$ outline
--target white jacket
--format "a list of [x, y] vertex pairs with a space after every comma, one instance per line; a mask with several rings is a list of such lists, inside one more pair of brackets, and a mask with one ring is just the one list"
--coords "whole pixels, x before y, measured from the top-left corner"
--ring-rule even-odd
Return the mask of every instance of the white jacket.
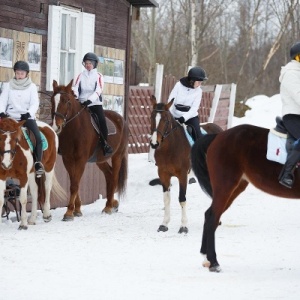
[[89, 71], [85, 69], [82, 73], [79, 74], [77, 78], [73, 87], [72, 88], [76, 96], [79, 100], [82, 103], [88, 100], [89, 100], [93, 103], [88, 106], [97, 105], [102, 105], [102, 101], [100, 101], [100, 96], [103, 90], [104, 84], [103, 75], [97, 72], [97, 69], [93, 69]]
[[281, 84], [280, 87], [280, 94], [282, 102], [282, 116], [289, 114], [300, 114], [300, 63], [295, 60], [292, 60], [281, 69], [279, 80]]
[[[175, 98], [173, 104], [170, 108], [170, 111], [174, 118], [184, 117], [185, 121], [186, 121], [196, 116], [198, 116], [198, 109], [199, 109], [202, 97], [202, 90], [200, 86], [196, 88], [189, 88], [185, 86], [179, 81], [175, 85], [169, 96], [168, 102]], [[184, 112], [177, 110], [175, 105], [179, 105], [189, 106], [190, 107], [189, 111], [185, 112]]]
[[6, 113], [11, 117], [16, 120], [21, 120], [21, 114], [30, 113], [30, 119], [35, 119], [35, 116], [39, 108], [39, 100], [38, 96], [37, 87], [33, 82], [26, 89], [22, 90], [12, 89], [9, 83], [5, 83], [3, 86], [3, 90], [0, 96], [0, 113], [2, 112]]

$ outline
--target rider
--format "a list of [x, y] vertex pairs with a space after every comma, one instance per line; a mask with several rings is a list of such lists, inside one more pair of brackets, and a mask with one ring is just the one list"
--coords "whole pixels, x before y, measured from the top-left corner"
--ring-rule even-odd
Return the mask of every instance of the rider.
[[279, 79], [280, 83], [280, 93], [282, 104], [282, 120], [289, 133], [296, 139], [291, 151], [288, 155], [287, 160], [283, 168], [279, 177], [279, 182], [283, 185], [289, 188], [292, 188], [294, 180], [294, 170], [300, 158], [300, 84], [300, 42], [296, 42], [290, 49], [290, 55], [291, 61], [287, 63], [284, 67], [282, 67]]
[[17, 61], [14, 65], [13, 70], [14, 68], [15, 75], [4, 87], [3, 91], [0, 96], [0, 118], [10, 117], [18, 121], [25, 120], [24, 126], [28, 128], [34, 135], [36, 140], [36, 145], [34, 152], [36, 158], [35, 167], [36, 176], [41, 177], [44, 172], [44, 167], [41, 161], [42, 159], [42, 142], [41, 137], [35, 118], [35, 116], [39, 108], [39, 101], [37, 87], [31, 80], [29, 76], [29, 66], [27, 62], [23, 61]]
[[204, 69], [200, 67], [194, 67], [189, 70], [188, 76], [180, 79], [175, 85], [169, 96], [168, 103], [174, 98], [174, 102], [170, 109], [170, 111], [173, 116], [179, 123], [183, 124], [190, 125], [193, 129], [192, 135], [194, 140], [195, 140], [202, 136], [200, 128], [198, 112], [202, 97], [202, 92], [201, 85], [203, 81], [208, 79], [206, 73]]
[[89, 108], [92, 113], [97, 116], [97, 122], [98, 126], [101, 131], [99, 136], [101, 145], [102, 145], [104, 155], [107, 156], [111, 155], [113, 151], [112, 147], [107, 143], [108, 130], [102, 104], [102, 98], [101, 94], [104, 86], [103, 75], [97, 72], [98, 58], [96, 54], [89, 52], [84, 55], [82, 64], [86, 69], [81, 73], [78, 76], [73, 87], [73, 90], [76, 96], [83, 105]]

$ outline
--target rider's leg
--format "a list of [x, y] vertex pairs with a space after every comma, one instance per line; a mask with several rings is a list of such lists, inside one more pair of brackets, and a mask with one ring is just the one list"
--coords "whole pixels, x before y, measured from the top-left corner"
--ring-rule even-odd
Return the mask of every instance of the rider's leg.
[[34, 135], [36, 140], [36, 146], [34, 150], [35, 155], [36, 159], [35, 166], [36, 176], [39, 177], [43, 174], [44, 174], [44, 167], [41, 161], [42, 161], [42, 156], [43, 152], [42, 147], [42, 141], [39, 129], [38, 128], [36, 121], [32, 119], [28, 119], [25, 123], [24, 126], [28, 128]]
[[98, 124], [100, 132], [100, 140], [103, 150], [105, 156], [110, 156], [113, 151], [112, 147], [107, 143], [107, 141], [108, 131], [105, 117], [102, 105], [92, 105], [94, 106], [89, 106], [89, 108], [93, 114], [95, 114], [97, 117]]
[[193, 130], [192, 129], [192, 134], [193, 138], [195, 141], [204, 134], [201, 133], [200, 126], [199, 122], [200, 124], [199, 117], [197, 116], [195, 117], [194, 117], [186, 121], [185, 124], [191, 126]]

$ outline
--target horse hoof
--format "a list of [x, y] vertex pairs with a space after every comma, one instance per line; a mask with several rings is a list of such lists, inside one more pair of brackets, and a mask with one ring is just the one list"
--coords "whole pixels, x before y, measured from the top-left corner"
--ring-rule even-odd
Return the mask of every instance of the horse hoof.
[[73, 221], [74, 219], [74, 217], [72, 216], [64, 215], [63, 219], [61, 220], [64, 221]]
[[163, 231], [161, 232], [165, 232], [168, 231], [168, 227], [164, 225], [160, 225], [157, 231], [158, 232]]
[[20, 225], [18, 228], [18, 230], [27, 230], [28, 228], [28, 226], [26, 225]]
[[50, 215], [46, 217], [43, 217], [44, 222], [48, 223], [49, 222], [52, 220], [52, 216]]
[[217, 264], [215, 264], [210, 267], [209, 266], [209, 271], [212, 272], [218, 273], [222, 271], [220, 266], [218, 265], [220, 264], [215, 263]]
[[181, 234], [182, 233], [183, 233], [187, 234], [188, 232], [188, 228], [186, 227], [180, 227], [179, 231], [177, 232]]
[[196, 182], [196, 181], [194, 177], [193, 177], [189, 179], [189, 184], [197, 183]]
[[76, 217], [82, 217], [83, 216], [82, 212], [73, 212], [73, 216]]

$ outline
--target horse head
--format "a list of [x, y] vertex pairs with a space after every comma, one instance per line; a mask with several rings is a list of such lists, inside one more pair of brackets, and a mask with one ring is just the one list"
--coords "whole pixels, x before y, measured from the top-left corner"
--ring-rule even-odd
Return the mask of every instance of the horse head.
[[151, 104], [152, 102], [153, 109], [151, 113], [151, 134], [152, 134], [150, 142], [151, 147], [155, 149], [159, 147], [159, 146], [162, 142], [176, 127], [175, 125], [174, 127], [175, 120], [169, 111], [169, 109], [173, 103], [174, 99], [173, 99], [169, 102], [167, 104], [161, 103], [157, 103], [155, 96], [152, 95], [151, 100]]
[[76, 99], [75, 95], [72, 89], [73, 80], [66, 86], [58, 85], [57, 81], [53, 80], [53, 93], [51, 99], [51, 112], [53, 124], [52, 126], [56, 133], [60, 134], [64, 126], [76, 116], [76, 110], [80, 107], [79, 103]]
[[22, 136], [21, 126], [27, 121], [18, 122], [13, 119], [9, 118], [5, 118], [0, 120], [0, 153], [1, 167], [5, 170], [9, 170], [12, 166], [14, 158], [16, 153], [17, 147]]

